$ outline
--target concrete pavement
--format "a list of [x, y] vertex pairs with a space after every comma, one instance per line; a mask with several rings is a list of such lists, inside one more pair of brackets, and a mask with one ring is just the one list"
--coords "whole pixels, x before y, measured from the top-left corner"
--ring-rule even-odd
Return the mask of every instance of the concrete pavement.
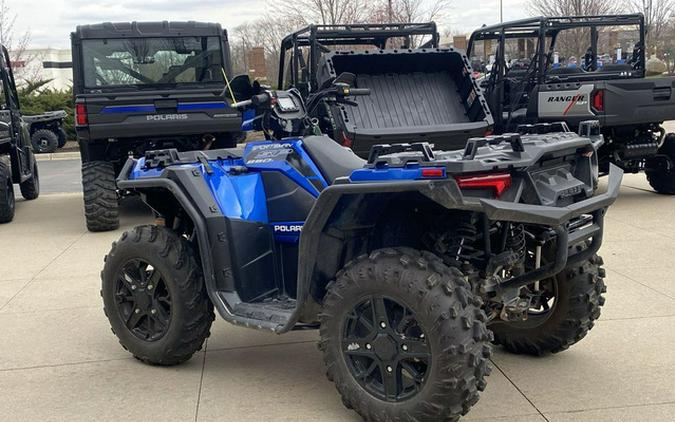
[[[104, 255], [121, 232], [87, 233], [82, 214], [82, 199], [78, 186], [73, 193], [45, 194], [35, 201], [18, 201], [15, 222], [0, 226], [0, 419], [11, 421], [85, 421], [98, 420], [191, 421], [358, 421], [357, 414], [344, 408], [333, 385], [325, 379], [321, 356], [316, 347], [317, 332], [299, 332], [280, 336], [234, 327], [217, 319], [205, 349], [184, 365], [170, 368], [149, 367], [136, 361], [119, 346], [101, 309], [99, 273]], [[563, 353], [543, 358], [513, 356], [495, 347], [494, 369], [480, 402], [465, 420], [572, 421], [673, 421], [675, 415], [675, 278], [672, 271], [675, 230], [672, 220], [675, 198], [652, 193], [642, 175], [627, 175], [619, 202], [608, 212], [605, 242], [601, 251], [606, 261], [608, 294], [601, 319], [585, 340]], [[69, 190], [52, 181], [76, 177], [68, 172], [80, 168], [77, 162], [50, 168], [41, 163], [43, 192]], [[150, 216], [137, 201], [126, 202], [121, 213], [124, 228], [152, 221]]]

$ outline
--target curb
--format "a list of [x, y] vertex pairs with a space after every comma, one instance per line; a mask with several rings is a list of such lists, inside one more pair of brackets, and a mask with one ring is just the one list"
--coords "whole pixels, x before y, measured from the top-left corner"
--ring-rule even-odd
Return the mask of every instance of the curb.
[[80, 159], [80, 152], [60, 152], [58, 153], [35, 154], [36, 160], [39, 161], [64, 160]]

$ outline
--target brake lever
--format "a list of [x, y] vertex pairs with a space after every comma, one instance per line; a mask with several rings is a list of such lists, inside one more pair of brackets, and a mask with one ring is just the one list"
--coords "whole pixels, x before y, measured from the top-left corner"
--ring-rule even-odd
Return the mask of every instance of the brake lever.
[[354, 102], [355, 101], [348, 100], [343, 97], [338, 97], [336, 100], [336, 102], [340, 104], [344, 104], [356, 107], [358, 106], [358, 103]]

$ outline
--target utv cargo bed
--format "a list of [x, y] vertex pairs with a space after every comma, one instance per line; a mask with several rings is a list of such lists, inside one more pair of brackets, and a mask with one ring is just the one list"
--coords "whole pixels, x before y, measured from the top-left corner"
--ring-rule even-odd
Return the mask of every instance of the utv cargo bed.
[[[287, 37], [282, 45], [282, 62], [290, 54], [290, 61], [287, 67], [289, 78], [284, 78], [284, 69], [280, 74], [280, 83], [311, 91], [328, 86], [341, 74], [350, 73], [356, 75], [356, 88], [370, 88], [370, 95], [350, 98], [356, 105], [337, 104], [318, 114], [323, 130], [340, 143], [351, 148], [359, 155], [366, 156], [374, 144], [429, 141], [442, 150], [462, 149], [467, 138], [484, 135], [493, 125], [492, 117], [479, 87], [473, 78], [470, 63], [463, 52], [449, 48], [439, 48], [435, 23], [422, 24], [403, 24], [328, 26], [311, 26]], [[412, 38], [428, 36], [431, 41], [418, 48], [401, 47], [393, 49], [392, 45], [412, 45]], [[307, 45], [312, 53], [307, 61], [298, 53], [292, 51], [293, 45], [299, 50]]]
[[333, 116], [343, 121], [337, 125], [344, 127], [344, 136], [350, 140], [354, 151], [361, 155], [367, 154], [373, 144], [381, 143], [427, 141], [434, 143], [441, 149], [462, 149], [468, 137], [484, 135], [491, 125], [484, 100], [478, 94], [478, 86], [474, 83], [462, 54], [451, 49], [410, 49], [351, 52], [335, 52], [324, 56], [324, 65], [320, 74], [320, 84], [326, 84], [345, 71], [356, 75], [356, 88], [371, 88], [371, 96], [354, 97], [355, 106], [347, 105], [334, 108]]

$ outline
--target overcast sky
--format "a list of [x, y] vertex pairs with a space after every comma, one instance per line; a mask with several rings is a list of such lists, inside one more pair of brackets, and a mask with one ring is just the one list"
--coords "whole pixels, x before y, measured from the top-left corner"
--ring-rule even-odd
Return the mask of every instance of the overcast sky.
[[[267, 12], [267, 6], [271, 2], [263, 0], [63, 0], [5, 0], [12, 12], [17, 14], [16, 29], [19, 34], [28, 29], [31, 34], [31, 48], [66, 48], [70, 46], [69, 35], [76, 25], [109, 21], [154, 20], [191, 20], [220, 22], [225, 28], [231, 29], [244, 22], [254, 20]], [[443, 27], [449, 27], [453, 31], [469, 32], [485, 23], [491, 24], [499, 21], [499, 0], [454, 0], [444, 20], [438, 23]], [[504, 19], [509, 20], [527, 16], [526, 5], [528, 0], [504, 0]]]

